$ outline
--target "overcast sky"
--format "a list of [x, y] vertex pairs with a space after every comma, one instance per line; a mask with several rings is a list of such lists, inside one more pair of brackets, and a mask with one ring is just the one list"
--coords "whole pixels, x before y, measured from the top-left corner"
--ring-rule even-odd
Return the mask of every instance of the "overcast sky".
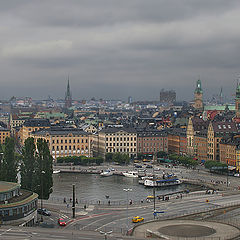
[[196, 81], [200, 75], [205, 98], [219, 93], [222, 85], [224, 95], [230, 98], [235, 91], [237, 74], [240, 74], [240, 0], [226, 0], [37, 0], [0, 0], [0, 99], [8, 99], [12, 96], [30, 96], [36, 99], [44, 99], [49, 95], [55, 98], [63, 98], [66, 89], [68, 73], [70, 78], [71, 91], [74, 99], [88, 99], [92, 97], [110, 99], [110, 98], [126, 100], [128, 96], [132, 96], [134, 100], [159, 100], [159, 91], [163, 88], [167, 90], [174, 89], [179, 100], [192, 100]]

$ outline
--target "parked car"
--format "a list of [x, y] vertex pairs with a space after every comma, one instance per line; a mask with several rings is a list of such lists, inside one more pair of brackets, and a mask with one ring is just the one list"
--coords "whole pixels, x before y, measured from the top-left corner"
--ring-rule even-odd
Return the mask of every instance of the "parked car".
[[66, 226], [66, 222], [63, 218], [59, 218], [58, 220], [58, 224], [61, 226]]
[[135, 168], [142, 168], [142, 165], [135, 165]]
[[143, 219], [145, 218], [137, 216], [133, 218], [132, 217], [132, 222], [135, 223], [141, 222], [145, 220]]
[[44, 208], [39, 208], [37, 211], [38, 214], [47, 216], [51, 216], [51, 212]]
[[153, 166], [151, 165], [146, 165], [146, 168], [153, 168]]

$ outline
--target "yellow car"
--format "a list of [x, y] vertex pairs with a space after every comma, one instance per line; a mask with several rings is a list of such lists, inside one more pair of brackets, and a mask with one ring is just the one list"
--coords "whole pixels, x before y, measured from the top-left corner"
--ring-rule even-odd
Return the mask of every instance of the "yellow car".
[[144, 218], [137, 216], [133, 218], [132, 221], [134, 223], [136, 223], [144, 221]]

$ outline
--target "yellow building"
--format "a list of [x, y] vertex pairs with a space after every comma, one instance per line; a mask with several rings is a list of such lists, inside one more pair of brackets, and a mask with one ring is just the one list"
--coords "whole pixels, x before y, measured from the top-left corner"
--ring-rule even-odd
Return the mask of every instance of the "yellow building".
[[19, 131], [19, 135], [18, 133], [20, 144], [23, 145], [24, 145], [25, 140], [29, 137], [30, 137], [31, 132], [40, 130], [41, 129], [51, 128], [49, 127], [51, 126], [49, 120], [41, 119], [29, 119], [25, 121], [25, 122]]
[[[208, 150], [207, 152], [208, 160], [211, 160], [220, 161], [220, 142], [223, 137], [229, 134], [233, 134], [238, 132], [236, 124], [233, 122], [210, 122], [209, 126], [208, 127], [207, 142]], [[230, 156], [230, 153], [227, 155]], [[228, 153], [226, 152], [225, 152], [226, 154]]]
[[0, 143], [3, 144], [4, 144], [7, 137], [10, 137], [10, 130], [2, 127], [0, 125]]
[[129, 155], [129, 157], [133, 157], [137, 155], [137, 133], [135, 129], [131, 128], [108, 128], [101, 131], [100, 131], [97, 137], [95, 137], [94, 148], [94, 152], [99, 155], [104, 157], [106, 153], [114, 153], [116, 152], [125, 153]]
[[37, 142], [37, 139], [41, 138], [47, 141], [49, 145], [50, 152], [55, 160], [56, 158], [60, 157], [73, 156], [84, 156], [91, 157], [92, 155], [92, 137], [89, 133], [85, 132], [80, 129], [72, 128], [48, 128], [50, 129], [45, 129], [38, 131], [30, 133], [30, 137], [33, 137]]

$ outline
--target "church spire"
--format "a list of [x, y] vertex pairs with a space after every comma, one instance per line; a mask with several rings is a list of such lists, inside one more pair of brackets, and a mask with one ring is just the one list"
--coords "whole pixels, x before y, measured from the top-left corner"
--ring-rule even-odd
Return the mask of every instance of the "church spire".
[[66, 108], [70, 108], [72, 105], [72, 97], [70, 89], [69, 75], [68, 77], [67, 90], [65, 94], [65, 106]]

